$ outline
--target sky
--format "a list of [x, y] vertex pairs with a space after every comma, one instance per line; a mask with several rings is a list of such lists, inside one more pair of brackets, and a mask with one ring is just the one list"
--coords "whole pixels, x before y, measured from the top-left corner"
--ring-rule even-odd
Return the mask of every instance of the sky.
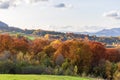
[[103, 29], [118, 28], [120, 27], [120, 0], [0, 0], [0, 21], [7, 23], [9, 26], [13, 26], [18, 27], [24, 29], [42, 29], [46, 30], [63, 31], [82, 32], [87, 32], [85, 31], [91, 32], [95, 32]]

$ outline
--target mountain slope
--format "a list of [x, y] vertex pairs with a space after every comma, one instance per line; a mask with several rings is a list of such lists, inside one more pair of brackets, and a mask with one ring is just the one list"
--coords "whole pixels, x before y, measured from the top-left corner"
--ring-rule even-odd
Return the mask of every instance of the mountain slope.
[[65, 33], [60, 32], [51, 31], [43, 30], [40, 29], [34, 30], [35, 29], [31, 30], [25, 29], [25, 30], [15, 27], [9, 26], [5, 23], [1, 21], [0, 22], [0, 31], [3, 32], [14, 32], [19, 33], [17, 32], [27, 34], [32, 34], [36, 35], [43, 36], [47, 34], [54, 34], [58, 35], [56, 34], [61, 35]]
[[5, 23], [1, 21], [0, 22], [0, 30], [4, 30], [8, 29], [8, 25]]
[[0, 30], [3, 32], [23, 32], [25, 31], [21, 29], [16, 27], [12, 27], [1, 21], [0, 22]]
[[91, 33], [96, 35], [99, 36], [120, 36], [120, 28], [113, 28], [111, 29], [105, 29], [95, 33]]

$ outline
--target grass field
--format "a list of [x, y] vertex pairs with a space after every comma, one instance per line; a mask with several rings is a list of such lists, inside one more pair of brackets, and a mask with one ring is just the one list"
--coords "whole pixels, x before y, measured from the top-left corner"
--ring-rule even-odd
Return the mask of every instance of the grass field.
[[76, 77], [66, 76], [60, 76], [46, 75], [8, 75], [4, 74], [6, 75], [2, 74], [0, 76], [0, 80], [91, 80], [93, 79], [85, 78]]

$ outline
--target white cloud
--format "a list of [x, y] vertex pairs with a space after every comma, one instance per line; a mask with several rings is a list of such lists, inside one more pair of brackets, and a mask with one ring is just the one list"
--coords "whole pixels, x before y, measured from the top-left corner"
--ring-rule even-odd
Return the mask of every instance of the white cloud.
[[70, 4], [60, 3], [53, 6], [56, 8], [69, 8], [73, 6]]
[[49, 1], [47, 0], [22, 0], [25, 2], [29, 4], [38, 3], [36, 2], [45, 1]]
[[[8, 9], [10, 7], [15, 7], [21, 4], [31, 4], [29, 5], [34, 4], [41, 2], [47, 2], [51, 0], [0, 0], [0, 9]], [[70, 4], [64, 3], [59, 3], [61, 2], [54, 4], [51, 5], [54, 6], [56, 8], [69, 8], [74, 7]]]
[[8, 9], [10, 7], [14, 7], [19, 5], [20, 4], [24, 3], [28, 4], [32, 4], [40, 2], [49, 1], [47, 0], [0, 0], [0, 8], [3, 9]]
[[0, 2], [0, 8], [6, 9], [9, 8], [10, 4], [9, 5], [9, 1], [5, 1], [7, 2]]
[[120, 19], [120, 12], [118, 11], [109, 11], [111, 12], [107, 12], [103, 14], [103, 16], [115, 19], [118, 19], [116, 20]]
[[84, 26], [83, 29], [85, 32], [96, 32], [101, 30], [105, 28], [106, 27], [100, 26]]

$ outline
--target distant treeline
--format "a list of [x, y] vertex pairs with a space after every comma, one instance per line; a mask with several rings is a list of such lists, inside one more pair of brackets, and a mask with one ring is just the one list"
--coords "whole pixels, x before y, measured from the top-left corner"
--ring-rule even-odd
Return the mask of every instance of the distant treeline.
[[118, 37], [98, 37], [94, 35], [92, 36], [93, 35], [89, 36], [91, 35], [82, 34], [68, 33], [58, 32], [54, 31], [40, 30], [42, 29], [34, 30], [35, 29], [31, 30], [25, 29], [25, 30], [18, 28], [14, 27], [10, 27], [6, 26], [7, 27], [0, 27], [0, 32], [2, 33], [6, 32], [19, 33], [27, 35], [33, 35], [41, 37], [43, 37], [47, 35], [49, 35], [49, 39], [59, 39], [63, 41], [78, 38], [76, 39], [81, 39], [79, 38], [84, 39], [86, 36], [89, 40], [93, 40], [98, 42], [102, 42], [110, 45], [115, 44], [116, 44], [120, 43], [120, 38]]

